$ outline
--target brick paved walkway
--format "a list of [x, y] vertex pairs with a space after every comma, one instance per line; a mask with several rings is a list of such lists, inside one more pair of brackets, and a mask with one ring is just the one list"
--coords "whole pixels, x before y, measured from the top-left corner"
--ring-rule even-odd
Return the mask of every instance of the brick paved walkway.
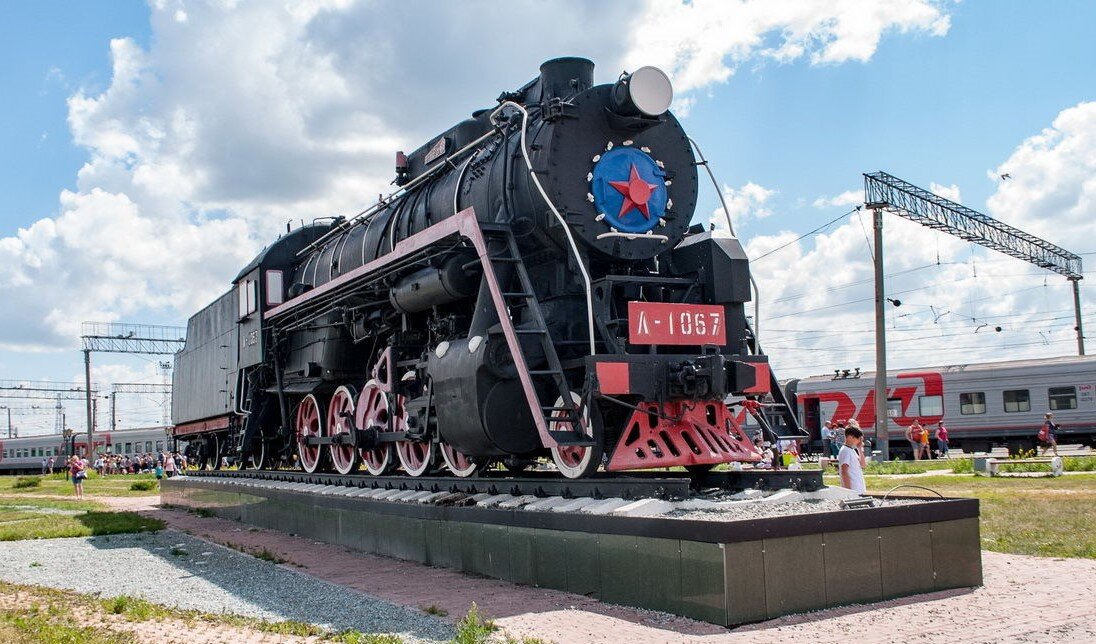
[[156, 497], [103, 499], [119, 509], [133, 510], [165, 520], [169, 526], [224, 545], [269, 550], [311, 575], [411, 607], [437, 607], [447, 611], [453, 620], [463, 615], [473, 601], [510, 634], [567, 643], [576, 642], [780, 642], [798, 640], [814, 642], [944, 642], [952, 644], [971, 642], [1096, 642], [1096, 560], [1041, 558], [983, 552], [985, 586], [971, 590], [947, 591], [864, 606], [854, 606], [786, 617], [732, 630], [659, 613], [604, 604], [583, 596], [551, 590], [532, 588], [352, 551], [226, 520], [155, 507]]

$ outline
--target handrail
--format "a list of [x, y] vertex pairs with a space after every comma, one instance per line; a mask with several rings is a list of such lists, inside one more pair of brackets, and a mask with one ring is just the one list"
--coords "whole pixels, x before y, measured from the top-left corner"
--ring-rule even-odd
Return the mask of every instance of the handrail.
[[[735, 236], [732, 219], [721, 189], [707, 160], [695, 140], [690, 137], [688, 139], [700, 159], [698, 165], [702, 165], [707, 172], [712, 182], [722, 206], [727, 222], [729, 232]], [[759, 288], [751, 270], [749, 278], [754, 292], [754, 317], [753, 332], [755, 349], [759, 355], [763, 353], [760, 344], [760, 316], [759, 312], [760, 298]]]
[[522, 124], [520, 145], [522, 153], [529, 175], [540, 194], [562, 227], [567, 238], [572, 252], [575, 258], [584, 282], [585, 293], [587, 308], [587, 319], [589, 338], [589, 348], [591, 356], [596, 354], [595, 342], [591, 278], [579, 251], [569, 226], [542, 186], [533, 168], [526, 144], [526, 134], [528, 122], [528, 111], [522, 106], [512, 101], [504, 101], [492, 114], [492, 119], [507, 107], [511, 107], [519, 111], [522, 115]]

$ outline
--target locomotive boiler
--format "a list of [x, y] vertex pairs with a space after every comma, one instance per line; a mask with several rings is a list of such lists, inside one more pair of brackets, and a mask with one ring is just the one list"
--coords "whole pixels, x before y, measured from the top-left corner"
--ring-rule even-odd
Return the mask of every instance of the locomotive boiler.
[[226, 458], [253, 467], [295, 464], [307, 470], [417, 475], [444, 470], [467, 477], [497, 464], [515, 470], [548, 461], [564, 476], [681, 465], [701, 469], [728, 462], [760, 460], [742, 421], [775, 382], [751, 335], [743, 306], [751, 299], [748, 262], [737, 239], [691, 224], [698, 193], [697, 161], [687, 134], [671, 112], [671, 82], [658, 68], [642, 67], [610, 84], [593, 85], [593, 62], [565, 57], [542, 64], [539, 76], [409, 153], [396, 153], [395, 192], [354, 217], [317, 220], [282, 235], [238, 274], [231, 290], [189, 320], [186, 347], [175, 358], [173, 417], [176, 434], [190, 438], [198, 458], [216, 467]]

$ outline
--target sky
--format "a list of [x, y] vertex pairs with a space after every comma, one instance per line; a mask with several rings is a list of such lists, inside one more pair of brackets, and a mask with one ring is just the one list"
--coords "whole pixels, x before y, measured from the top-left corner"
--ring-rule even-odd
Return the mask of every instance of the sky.
[[[84, 373], [78, 333], [84, 320], [178, 325], [228, 287], [230, 280], [288, 221], [356, 212], [390, 187], [393, 151], [414, 149], [436, 133], [535, 76], [541, 61], [576, 54], [595, 60], [597, 82], [610, 82], [622, 71], [651, 63], [666, 70], [675, 82], [675, 112], [709, 158], [760, 287], [760, 336], [781, 379], [874, 365], [870, 216], [854, 211], [863, 202], [861, 173], [883, 170], [1054, 242], [1092, 262], [1096, 255], [1096, 44], [1089, 32], [1096, 19], [1096, 4], [1077, 0], [1037, 3], [1002, 0], [852, 0], [536, 1], [448, 3], [320, 0], [280, 3], [240, 0], [0, 2], [0, 304], [0, 379], [78, 381]], [[1060, 276], [888, 214], [884, 224], [887, 291], [902, 305], [887, 307], [888, 364], [896, 368], [1072, 354], [1076, 352], [1071, 286]], [[158, 356], [93, 355], [93, 381], [160, 383]], [[53, 402], [4, 400], [25, 433], [53, 429]], [[128, 395], [117, 403], [122, 427], [158, 422], [163, 404], [155, 397]], [[724, 226], [716, 188], [705, 185], [695, 219]], [[1095, 325], [1096, 295], [1083, 280], [1080, 287], [1086, 326]], [[79, 403], [66, 403], [68, 415], [79, 417]]]

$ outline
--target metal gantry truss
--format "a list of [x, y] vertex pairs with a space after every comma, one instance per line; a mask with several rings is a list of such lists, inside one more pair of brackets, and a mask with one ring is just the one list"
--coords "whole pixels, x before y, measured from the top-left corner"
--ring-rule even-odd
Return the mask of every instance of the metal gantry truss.
[[171, 393], [171, 384], [147, 383], [114, 383], [111, 387], [112, 393], [119, 394], [119, 393], [128, 394], [158, 394]]
[[[9, 405], [0, 405], [0, 409], [7, 410], [7, 424], [9, 437], [13, 434], [11, 418], [12, 413], [18, 414], [43, 413], [48, 411], [55, 414], [54, 430], [64, 429], [64, 415], [63, 400], [85, 400], [88, 395], [84, 385], [80, 383], [24, 380], [0, 380], [0, 399], [37, 400], [55, 400], [55, 406], [33, 405], [29, 407], [17, 407]], [[91, 385], [91, 397], [97, 396], [96, 385]]]
[[163, 398], [160, 403], [163, 407], [161, 422], [165, 425], [170, 424], [170, 399], [172, 388], [170, 383], [112, 383], [110, 396], [111, 402], [111, 419], [110, 426], [112, 430], [117, 430], [117, 394], [159, 395]]
[[1027, 233], [984, 214], [930, 192], [884, 172], [865, 174], [865, 202], [870, 210], [877, 207], [905, 218], [1014, 257], [1058, 273], [1072, 280], [1082, 279], [1082, 261], [1080, 257], [1052, 243]]
[[91, 458], [90, 448], [93, 444], [94, 421], [93, 398], [91, 390], [91, 353], [96, 352], [159, 355], [171, 355], [182, 349], [185, 344], [186, 328], [177, 326], [146, 325], [111, 322], [83, 322], [82, 327], [82, 336], [86, 384], [86, 402], [87, 428], [89, 451], [88, 457]]
[[81, 336], [84, 351], [160, 355], [174, 354], [183, 347], [186, 331], [185, 327], [96, 322], [83, 322], [81, 329]]
[[[0, 398], [6, 398], [36, 400], [84, 400], [87, 395], [87, 387], [82, 383], [20, 380], [0, 380]], [[93, 383], [91, 387], [91, 393], [95, 396], [99, 387]]]
[[1078, 282], [1083, 278], [1082, 258], [1052, 243], [886, 173], [879, 171], [864, 175], [865, 206], [876, 212], [885, 211], [1008, 255], [1062, 275], [1072, 282], [1075, 310], [1078, 354], [1085, 355]]

